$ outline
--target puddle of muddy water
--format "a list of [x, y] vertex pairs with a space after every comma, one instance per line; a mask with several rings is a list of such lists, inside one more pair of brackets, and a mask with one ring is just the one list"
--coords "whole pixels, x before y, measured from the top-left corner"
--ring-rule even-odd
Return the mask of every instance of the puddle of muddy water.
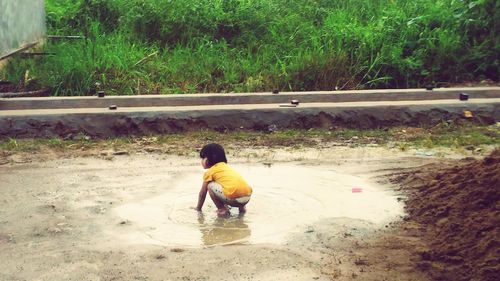
[[270, 165], [232, 165], [244, 176], [254, 189], [254, 193], [244, 216], [239, 216], [237, 208], [232, 208], [230, 218], [221, 219], [216, 216], [216, 210], [208, 195], [202, 213], [198, 213], [190, 207], [195, 206], [203, 172], [199, 166], [185, 167], [169, 176], [158, 179], [156, 186], [164, 191], [154, 196], [116, 206], [111, 210], [113, 215], [126, 223], [127, 227], [111, 226], [104, 232], [127, 243], [138, 244], [145, 243], [172, 246], [205, 246], [247, 243], [285, 243], [291, 234], [306, 231], [308, 225], [325, 218], [348, 218], [367, 221], [376, 225], [382, 225], [396, 218], [403, 213], [403, 205], [397, 201], [395, 197], [382, 187], [367, 180], [364, 175], [350, 175], [326, 165], [277, 164]]

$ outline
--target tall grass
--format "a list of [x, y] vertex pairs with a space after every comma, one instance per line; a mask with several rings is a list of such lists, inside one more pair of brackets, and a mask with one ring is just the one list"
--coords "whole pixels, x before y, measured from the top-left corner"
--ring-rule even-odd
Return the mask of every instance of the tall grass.
[[[338, 88], [419, 87], [431, 83], [452, 83], [490, 79], [498, 82], [500, 63], [500, 8], [496, 0], [349, 0], [70, 0], [46, 0], [49, 34], [84, 35], [87, 40], [49, 43], [44, 47], [57, 56], [28, 60], [14, 59], [2, 72], [1, 77], [22, 83], [27, 69], [39, 86], [52, 87], [55, 95], [85, 95], [95, 90], [95, 82], [99, 82], [109, 92], [119, 94], [268, 91], [273, 89], [288, 90], [330, 90]], [[151, 54], [155, 54], [140, 64], [135, 63]]]

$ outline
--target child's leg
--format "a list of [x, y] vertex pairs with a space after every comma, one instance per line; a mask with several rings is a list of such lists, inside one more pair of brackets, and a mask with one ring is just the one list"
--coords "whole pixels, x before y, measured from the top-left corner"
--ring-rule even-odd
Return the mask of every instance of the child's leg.
[[239, 208], [239, 213], [242, 214], [246, 212], [246, 204], [242, 206], [237, 207]]
[[240, 213], [242, 214], [246, 212], [246, 205], [249, 201], [250, 200], [250, 196], [246, 196], [237, 198], [231, 200], [230, 205], [236, 207], [238, 207]]
[[218, 210], [217, 213], [220, 216], [226, 216], [230, 213], [229, 212], [226, 208], [225, 203], [221, 197], [223, 196], [222, 190], [220, 185], [214, 182], [210, 182], [208, 186], [208, 191], [211, 198]]
[[217, 196], [212, 190], [208, 190], [210, 196], [212, 200], [218, 209], [222, 209], [224, 208], [224, 204], [221, 199], [217, 197]]

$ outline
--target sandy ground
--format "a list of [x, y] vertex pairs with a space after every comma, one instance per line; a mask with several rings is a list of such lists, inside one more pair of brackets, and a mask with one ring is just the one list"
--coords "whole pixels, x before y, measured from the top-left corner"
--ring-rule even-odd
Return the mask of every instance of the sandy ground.
[[[420, 260], [418, 252], [427, 247], [427, 242], [407, 222], [403, 228], [398, 226], [404, 219], [404, 214], [392, 213], [385, 220], [366, 219], [349, 214], [343, 216], [310, 214], [311, 219], [287, 228], [285, 238], [277, 242], [273, 240], [229, 239], [229, 243], [179, 243], [171, 245], [167, 236], [159, 243], [136, 234], [155, 232], [151, 223], [157, 218], [162, 222], [161, 213], [145, 213], [144, 217], [150, 224], [142, 225], [135, 219], [118, 215], [119, 208], [133, 203], [144, 202], [169, 190], [184, 174], [175, 171], [197, 167], [199, 159], [193, 155], [183, 157], [153, 153], [119, 153], [115, 155], [104, 152], [79, 157], [56, 154], [32, 155], [10, 155], [0, 166], [0, 280], [428, 280], [427, 276], [415, 266]], [[375, 147], [330, 147], [321, 149], [275, 150], [241, 148], [237, 151], [229, 151], [229, 159], [239, 167], [249, 166], [292, 165], [334, 169], [338, 173], [361, 177], [372, 185], [375, 190], [395, 202], [403, 201], [405, 195], [391, 185], [385, 175], [430, 163], [444, 163], [464, 156], [445, 151], [426, 154]], [[262, 218], [256, 206], [261, 206], [255, 197], [249, 206], [248, 223], [251, 234], [243, 234], [244, 239], [265, 228], [255, 222]], [[267, 221], [270, 228], [281, 220], [293, 221], [293, 216], [276, 216], [276, 221]], [[294, 211], [307, 209], [299, 199], [294, 206], [284, 205]], [[214, 209], [207, 205], [205, 215], [212, 219]], [[198, 186], [189, 185], [187, 194], [196, 194]], [[279, 212], [281, 203], [277, 199], [271, 211]], [[188, 201], [183, 201], [183, 210], [188, 208]], [[178, 238], [183, 236], [182, 232], [171, 234]], [[190, 215], [181, 215], [184, 220], [189, 220]], [[237, 232], [229, 232], [231, 237], [238, 236]], [[157, 175], [170, 175], [163, 179]]]

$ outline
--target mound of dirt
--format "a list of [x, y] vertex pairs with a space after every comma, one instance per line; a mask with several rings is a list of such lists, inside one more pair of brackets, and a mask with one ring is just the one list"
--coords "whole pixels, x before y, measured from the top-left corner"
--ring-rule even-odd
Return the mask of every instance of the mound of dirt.
[[430, 236], [430, 250], [421, 252], [421, 257], [423, 261], [418, 264], [419, 268], [428, 272], [433, 279], [440, 280], [498, 280], [500, 273], [500, 150], [496, 150], [489, 156], [482, 160], [468, 161], [447, 169], [430, 170], [437, 167], [423, 167], [419, 172], [407, 174], [403, 182], [414, 184], [407, 205], [410, 220], [421, 224], [424, 232]]

